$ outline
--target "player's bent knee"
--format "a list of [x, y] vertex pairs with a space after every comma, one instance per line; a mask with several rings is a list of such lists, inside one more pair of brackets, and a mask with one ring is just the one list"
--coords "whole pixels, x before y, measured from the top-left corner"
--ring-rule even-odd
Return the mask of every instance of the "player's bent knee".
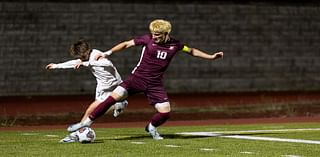
[[164, 102], [162, 103], [157, 103], [156, 102], [155, 107], [158, 111], [158, 112], [162, 113], [166, 113], [171, 111], [170, 104], [169, 102]]
[[111, 95], [114, 99], [119, 100], [125, 100], [123, 99], [127, 98], [128, 94], [127, 90], [124, 88], [120, 86], [119, 86], [117, 87], [116, 87], [113, 91]]

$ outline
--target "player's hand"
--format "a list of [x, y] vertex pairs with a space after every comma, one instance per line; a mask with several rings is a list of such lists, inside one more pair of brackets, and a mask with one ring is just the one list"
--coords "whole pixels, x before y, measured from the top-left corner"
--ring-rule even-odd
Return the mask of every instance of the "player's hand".
[[52, 69], [54, 69], [54, 65], [56, 64], [53, 63], [51, 63], [47, 65], [46, 66], [45, 68], [49, 70]]
[[214, 54], [213, 55], [213, 59], [223, 58], [224, 53], [222, 52], [218, 52]]
[[74, 68], [74, 69], [78, 69], [83, 65], [82, 62], [77, 63]]

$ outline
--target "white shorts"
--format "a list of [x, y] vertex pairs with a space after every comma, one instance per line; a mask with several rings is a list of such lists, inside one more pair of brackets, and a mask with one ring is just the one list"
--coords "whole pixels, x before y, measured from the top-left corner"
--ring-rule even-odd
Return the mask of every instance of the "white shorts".
[[95, 100], [100, 101], [98, 102], [102, 102], [108, 98], [108, 96], [113, 92], [111, 91], [97, 90], [96, 91]]

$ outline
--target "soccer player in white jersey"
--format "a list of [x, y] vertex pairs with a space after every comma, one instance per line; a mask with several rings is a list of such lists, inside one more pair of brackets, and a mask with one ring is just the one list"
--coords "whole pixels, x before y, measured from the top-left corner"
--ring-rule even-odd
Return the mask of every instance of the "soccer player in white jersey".
[[[94, 58], [99, 54], [104, 53], [96, 49], [91, 49], [90, 44], [84, 40], [80, 40], [75, 43], [71, 45], [70, 52], [71, 55], [78, 59], [71, 60], [61, 63], [57, 64], [51, 63], [46, 66], [46, 69], [65, 69], [72, 68], [76, 69], [81, 66], [85, 66], [89, 68], [96, 79], [97, 83], [95, 96], [95, 100], [90, 104], [82, 118], [81, 122], [82, 121], [87, 118], [96, 107], [108, 97], [111, 93], [122, 81], [122, 80], [117, 70], [110, 60], [106, 58], [102, 58], [102, 57], [97, 60]], [[116, 117], [121, 113], [128, 103], [126, 100], [121, 100], [114, 105], [114, 111], [113, 116]], [[75, 131], [60, 141], [61, 142], [76, 142]]]

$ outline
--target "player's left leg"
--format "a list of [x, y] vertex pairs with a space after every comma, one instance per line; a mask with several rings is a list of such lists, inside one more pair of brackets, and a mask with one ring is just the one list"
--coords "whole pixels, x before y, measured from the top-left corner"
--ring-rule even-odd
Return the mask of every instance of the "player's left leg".
[[157, 83], [156, 81], [153, 85], [154, 86], [149, 86], [146, 92], [145, 92], [147, 97], [150, 104], [153, 105], [158, 112], [151, 118], [150, 123], [146, 126], [145, 130], [156, 140], [160, 140], [164, 138], [162, 137], [161, 137], [156, 128], [160, 126], [166, 122], [169, 119], [170, 115], [171, 107], [170, 109], [170, 104], [168, 100], [168, 96], [163, 85], [162, 84], [161, 80], [160, 82]]
[[146, 126], [145, 130], [154, 138], [152, 139], [158, 140], [162, 140], [163, 138], [158, 132], [156, 128], [160, 126], [166, 122], [169, 119], [170, 115], [170, 111], [171, 111], [170, 107], [170, 103], [168, 102], [164, 102], [162, 103], [156, 103], [155, 106], [156, 110], [158, 111], [151, 119], [150, 123]]

